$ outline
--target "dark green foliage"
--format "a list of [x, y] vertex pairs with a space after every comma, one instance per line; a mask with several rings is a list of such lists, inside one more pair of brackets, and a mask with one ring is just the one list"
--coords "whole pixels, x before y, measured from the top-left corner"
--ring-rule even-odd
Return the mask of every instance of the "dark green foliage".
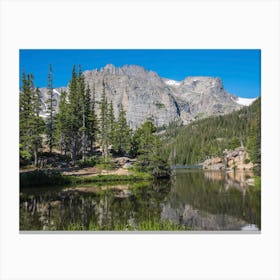
[[[98, 122], [96, 113], [95, 108], [95, 92], [94, 87], [92, 93], [92, 97], [90, 100], [90, 106], [88, 116], [88, 137], [90, 149], [91, 154], [93, 151], [94, 145], [97, 139], [98, 129]], [[88, 85], [87, 90], [89, 93], [89, 87]]]
[[52, 65], [49, 66], [48, 83], [48, 93], [49, 97], [46, 102], [48, 106], [47, 107], [47, 112], [48, 116], [47, 121], [47, 141], [49, 148], [50, 153], [52, 153], [52, 149], [54, 142], [53, 136], [54, 132], [54, 116], [55, 112], [54, 107], [54, 103], [55, 101], [53, 91], [53, 80]]
[[69, 138], [69, 146], [71, 157], [74, 164], [75, 164], [78, 156], [82, 154], [82, 159], [85, 160], [88, 151], [88, 147], [92, 148], [95, 138], [96, 128], [96, 120], [95, 116], [94, 107], [91, 99], [89, 86], [85, 84], [85, 79], [82, 73], [81, 67], [80, 65], [77, 73], [74, 65], [72, 72], [72, 77], [69, 85], [69, 89], [68, 102], [64, 104], [67, 115], [66, 121]]
[[74, 165], [78, 157], [82, 156], [82, 160], [85, 161], [89, 151], [92, 153], [97, 136], [97, 118], [95, 112], [95, 107], [94, 92], [92, 97], [91, 97], [89, 85], [85, 86], [85, 80], [80, 67], [77, 75], [74, 65], [72, 73], [72, 76], [69, 87], [69, 95], [67, 96], [66, 92], [62, 92], [58, 112], [56, 115], [56, 142], [60, 149], [60, 152], [66, 154], [69, 150]]
[[103, 80], [103, 88], [100, 106], [100, 129], [99, 127], [100, 133], [100, 140], [102, 148], [102, 154], [105, 159], [107, 159], [109, 154], [109, 120], [108, 115], [109, 117], [108, 110], [108, 102], [106, 97], [105, 88], [105, 84]]
[[55, 134], [56, 142], [60, 150], [61, 155], [62, 153], [66, 154], [67, 150], [69, 150], [70, 144], [70, 130], [71, 126], [70, 122], [69, 109], [66, 99], [67, 93], [65, 91], [61, 92], [61, 93], [58, 112], [55, 117]]
[[248, 149], [251, 160], [260, 166], [261, 153], [260, 149], [261, 133], [261, 116], [260, 112], [261, 104], [259, 97], [250, 107], [245, 107], [240, 110], [224, 116], [218, 116], [196, 121], [186, 126], [177, 128], [173, 132], [169, 132], [169, 128], [166, 129], [166, 133], [161, 136], [164, 144], [161, 150], [161, 155], [164, 159], [169, 160], [170, 164], [187, 165], [191, 165], [199, 163], [210, 157], [217, 156], [221, 156], [224, 149], [233, 149], [243, 145]]
[[28, 172], [22, 173], [20, 173], [20, 186], [21, 188], [37, 186], [43, 186], [52, 185], [56, 186], [65, 184], [70, 183], [70, 179], [66, 176], [61, 175], [61, 173], [57, 171], [51, 170], [37, 170]]
[[77, 161], [78, 166], [83, 168], [84, 167], [90, 167], [95, 166], [98, 162], [98, 158], [95, 156], [90, 156], [92, 157], [87, 157], [86, 159]]
[[156, 129], [152, 122], [148, 120], [138, 128], [135, 132], [133, 142], [133, 151], [138, 157], [137, 165], [138, 169], [142, 171], [147, 172], [158, 178], [163, 177], [168, 177], [170, 174], [170, 169], [166, 162], [162, 157], [160, 153], [161, 151], [161, 143], [159, 137], [155, 135]]
[[108, 107], [108, 122], [107, 124], [108, 128], [109, 142], [112, 146], [113, 149], [115, 149], [116, 144], [116, 134], [117, 124], [115, 118], [114, 112], [113, 105], [112, 101], [111, 101]]
[[118, 119], [115, 126], [115, 136], [114, 147], [118, 154], [120, 155], [124, 155], [129, 153], [131, 149], [132, 136], [132, 132], [130, 128], [127, 123], [126, 117], [126, 113], [121, 105], [119, 112]]
[[22, 77], [22, 85], [20, 93], [20, 150], [21, 162], [28, 163], [28, 160], [32, 159], [31, 154], [33, 157], [35, 167], [37, 164], [38, 154], [38, 150], [42, 145], [42, 134], [44, 130], [45, 125], [43, 119], [39, 115], [41, 107], [39, 90], [34, 88], [33, 80], [33, 76], [30, 74], [26, 75], [23, 72]]
[[75, 164], [77, 157], [79, 151], [80, 151], [82, 144], [82, 135], [84, 132], [84, 109], [83, 102], [85, 86], [84, 82], [84, 78], [81, 71], [80, 67], [77, 75], [75, 66], [74, 65], [72, 72], [72, 76], [69, 87], [69, 93], [68, 97], [69, 101], [68, 107], [69, 113], [70, 135], [70, 150], [71, 158], [74, 164]]
[[256, 164], [255, 171], [260, 174], [261, 158], [261, 101], [259, 98], [256, 102], [254, 110], [255, 110], [254, 118], [251, 121], [251, 126], [250, 126], [247, 146], [249, 151], [252, 162]]

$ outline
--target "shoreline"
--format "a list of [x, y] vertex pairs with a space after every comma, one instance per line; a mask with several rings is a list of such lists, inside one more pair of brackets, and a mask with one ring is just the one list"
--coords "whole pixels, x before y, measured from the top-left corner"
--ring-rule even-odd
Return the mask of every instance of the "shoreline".
[[45, 186], [57, 186], [73, 184], [82, 183], [89, 183], [112, 182], [130, 182], [152, 180], [154, 179], [153, 176], [148, 173], [129, 170], [122, 168], [115, 169], [111, 170], [98, 170], [94, 168], [75, 168], [70, 170], [64, 171], [56, 169], [40, 169], [24, 170], [20, 170], [20, 188], [38, 187]]

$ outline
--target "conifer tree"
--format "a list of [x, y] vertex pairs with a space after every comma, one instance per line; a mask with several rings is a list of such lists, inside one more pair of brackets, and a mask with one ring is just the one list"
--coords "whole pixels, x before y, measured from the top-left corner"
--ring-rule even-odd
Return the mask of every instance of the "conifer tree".
[[58, 140], [57, 139], [60, 150], [61, 155], [62, 153], [66, 154], [70, 141], [69, 135], [70, 135], [69, 111], [68, 104], [66, 100], [67, 93], [63, 90], [61, 93], [59, 105], [58, 112], [56, 116], [56, 132]]
[[108, 102], [106, 97], [105, 88], [105, 84], [103, 79], [103, 86], [101, 99], [100, 108], [100, 138], [102, 150], [102, 156], [107, 160], [109, 152], [109, 142], [108, 123]]
[[23, 72], [22, 77], [22, 85], [20, 93], [20, 141], [21, 153], [24, 153], [26, 155], [33, 155], [34, 159], [34, 165], [37, 166], [38, 162], [38, 150], [42, 144], [42, 135], [44, 128], [44, 123], [42, 119], [39, 115], [41, 109], [40, 92], [38, 88], [35, 90], [34, 88], [33, 77], [30, 73], [26, 76]]
[[41, 109], [42, 105], [41, 104], [40, 91], [38, 87], [37, 87], [34, 94], [34, 112], [36, 117], [40, 117], [39, 116]]
[[111, 100], [108, 110], [108, 132], [109, 144], [111, 144], [113, 149], [117, 148], [116, 147], [115, 145], [116, 131], [116, 122], [114, 113], [113, 104]]
[[81, 110], [81, 115], [80, 113], [81, 121], [81, 126], [79, 129], [81, 140], [82, 160], [85, 161], [85, 159], [87, 151], [87, 146], [88, 118], [90, 102], [90, 91], [85, 89], [85, 80], [83, 75], [82, 72], [81, 66], [79, 64], [78, 77], [78, 87], [77, 96], [78, 100], [77, 104], [80, 106]]
[[156, 128], [150, 120], [148, 120], [140, 126], [135, 132], [134, 137], [134, 150], [136, 154], [138, 159], [137, 167], [142, 171], [149, 172], [154, 176], [157, 177], [168, 177], [170, 174], [170, 170], [166, 160], [163, 160], [160, 153], [161, 151], [161, 146], [159, 137], [155, 135]]
[[248, 141], [247, 145], [250, 157], [253, 163], [256, 164], [255, 169], [259, 174], [260, 172], [261, 158], [261, 106], [260, 102], [262, 101], [258, 100], [255, 103], [257, 104], [254, 109], [255, 109], [254, 119], [251, 120], [250, 125]]
[[[98, 129], [98, 125], [97, 118], [95, 110], [95, 91], [93, 87], [92, 97], [90, 101], [90, 105], [88, 119], [88, 125], [89, 127], [88, 132], [88, 136], [90, 144], [90, 150], [92, 154], [93, 152], [93, 146], [97, 138]], [[88, 86], [87, 90], [90, 91]]]
[[123, 155], [129, 153], [131, 146], [132, 137], [131, 136], [132, 132], [127, 123], [126, 117], [126, 113], [122, 106], [121, 104], [119, 114], [116, 126], [115, 140], [115, 144], [117, 152], [121, 155]]
[[79, 90], [79, 76], [77, 76], [76, 70], [75, 66], [73, 66], [72, 73], [72, 75], [69, 86], [69, 113], [70, 135], [70, 153], [73, 164], [77, 163], [76, 162], [77, 153], [79, 145], [79, 130], [82, 126], [82, 121], [81, 114], [82, 110], [81, 106]]
[[48, 116], [47, 121], [47, 137], [49, 148], [50, 153], [52, 153], [53, 143], [54, 122], [54, 110], [55, 112], [54, 105], [55, 101], [54, 97], [53, 88], [53, 78], [52, 65], [49, 66], [48, 81], [48, 93], [49, 97], [47, 101], [47, 112]]

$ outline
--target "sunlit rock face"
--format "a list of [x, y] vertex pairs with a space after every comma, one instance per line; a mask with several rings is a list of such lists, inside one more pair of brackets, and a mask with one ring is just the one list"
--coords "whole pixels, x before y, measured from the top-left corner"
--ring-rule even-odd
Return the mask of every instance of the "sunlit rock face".
[[[243, 107], [236, 102], [236, 97], [226, 92], [220, 78], [206, 77], [188, 77], [180, 82], [170, 80], [160, 77], [156, 72], [148, 71], [142, 67], [135, 65], [126, 65], [122, 67], [116, 67], [111, 64], [109, 64], [99, 70], [88, 70], [84, 72], [85, 80], [88, 83], [97, 103], [100, 102], [104, 83], [105, 91], [108, 101], [113, 103], [115, 114], [117, 117], [121, 104], [126, 111], [128, 122], [132, 128], [136, 128], [142, 124], [146, 119], [151, 119], [156, 126], [161, 126], [166, 125], [175, 120], [181, 121], [186, 124], [196, 119], [204, 118], [213, 115], [220, 115], [228, 113]], [[46, 102], [48, 98], [47, 89], [42, 87], [41, 92], [43, 109], [41, 113], [44, 117], [46, 113]], [[56, 110], [58, 105], [61, 91], [64, 90], [68, 91], [67, 88], [54, 89], [54, 93], [56, 101]]]
[[171, 121], [179, 118], [179, 113], [171, 90], [155, 72], [147, 72], [144, 68], [137, 66], [125, 66], [121, 68], [116, 68], [112, 65], [108, 65], [99, 71], [87, 71], [84, 73], [86, 82], [89, 83], [91, 89], [94, 89], [96, 101], [99, 102], [101, 98], [103, 87], [103, 80], [105, 87], [105, 92], [109, 102], [113, 102], [114, 110], [117, 116], [121, 104], [126, 112], [128, 121], [131, 127], [135, 128], [142, 124], [148, 118], [152, 119], [156, 126], [160, 126], [167, 124]]
[[208, 159], [201, 163], [203, 167], [203, 169], [218, 170], [252, 170], [254, 166], [253, 162], [250, 161], [248, 151], [242, 146], [238, 147], [233, 150], [224, 150], [223, 155], [222, 157], [215, 157]]

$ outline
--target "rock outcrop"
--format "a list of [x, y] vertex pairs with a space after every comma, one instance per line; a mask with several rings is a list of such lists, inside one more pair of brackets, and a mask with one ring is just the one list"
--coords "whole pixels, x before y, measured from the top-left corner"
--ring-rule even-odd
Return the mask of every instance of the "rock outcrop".
[[206, 77], [187, 77], [174, 91], [174, 95], [179, 106], [180, 111], [182, 112], [181, 117], [184, 122], [187, 123], [192, 120], [197, 119], [208, 117], [214, 115], [221, 115], [229, 113], [242, 107], [240, 105], [236, 106], [235, 97], [224, 90], [222, 82], [220, 78]]
[[250, 160], [249, 157], [248, 153], [244, 147], [239, 147], [233, 150], [225, 150], [222, 157], [216, 157], [208, 159], [201, 163], [203, 167], [203, 169], [218, 170], [249, 170], [253, 169], [254, 165]]
[[[188, 77], [181, 82], [170, 82], [170, 80], [159, 77], [157, 73], [146, 70], [142, 67], [134, 65], [126, 65], [120, 68], [110, 64], [99, 70], [85, 71], [84, 74], [86, 83], [88, 83], [92, 92], [94, 92], [97, 103], [101, 100], [104, 81], [106, 95], [109, 103], [111, 100], [117, 117], [121, 104], [126, 111], [128, 122], [132, 128], [136, 128], [144, 122], [147, 118], [151, 118], [156, 126], [162, 126], [176, 120], [182, 121], [185, 124], [199, 118], [203, 118], [214, 115], [220, 115], [228, 113], [241, 108], [243, 106], [236, 102], [236, 97], [228, 93], [224, 90], [222, 82], [220, 78], [206, 77]], [[41, 114], [44, 115], [46, 110], [46, 101], [48, 97], [46, 88], [41, 89], [43, 110]], [[54, 89], [55, 99], [57, 100], [56, 109], [58, 105], [61, 90], [67, 90], [67, 88]]]

